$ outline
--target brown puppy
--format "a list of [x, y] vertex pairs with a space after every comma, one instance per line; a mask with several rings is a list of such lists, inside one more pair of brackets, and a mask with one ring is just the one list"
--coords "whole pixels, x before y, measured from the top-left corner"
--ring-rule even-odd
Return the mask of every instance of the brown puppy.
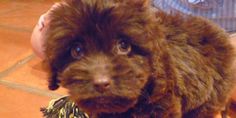
[[76, 102], [78, 106], [86, 112], [92, 117], [105, 118], [173, 118], [189, 117], [204, 118], [212, 117], [217, 113], [223, 110], [228, 100], [234, 81], [230, 74], [231, 72], [232, 56], [233, 52], [232, 47], [227, 39], [227, 34], [222, 30], [210, 22], [203, 19], [191, 16], [184, 18], [180, 15], [168, 15], [160, 11], [153, 11], [150, 6], [148, 0], [65, 0], [64, 4], [53, 10], [50, 17], [52, 18], [49, 26], [45, 47], [46, 61], [49, 67], [51, 76], [49, 79], [49, 88], [53, 90], [58, 88], [58, 83], [68, 89], [72, 99]]

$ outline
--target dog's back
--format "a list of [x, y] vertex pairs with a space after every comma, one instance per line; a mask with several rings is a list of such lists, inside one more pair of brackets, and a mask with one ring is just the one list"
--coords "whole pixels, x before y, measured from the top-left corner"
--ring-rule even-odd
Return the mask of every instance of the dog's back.
[[233, 60], [233, 49], [229, 42], [227, 34], [220, 28], [214, 24], [209, 21], [199, 17], [175, 15], [167, 15], [164, 13], [160, 13], [156, 16], [161, 19], [166, 27], [166, 39], [169, 45], [169, 49], [175, 65], [179, 78], [177, 78], [177, 94], [181, 96], [182, 100], [182, 109], [184, 113], [189, 112], [188, 117], [203, 117], [200, 115], [198, 116], [197, 114], [212, 114], [212, 112], [224, 110], [225, 105], [229, 99], [229, 94], [232, 90], [235, 82], [231, 75], [231, 67]]

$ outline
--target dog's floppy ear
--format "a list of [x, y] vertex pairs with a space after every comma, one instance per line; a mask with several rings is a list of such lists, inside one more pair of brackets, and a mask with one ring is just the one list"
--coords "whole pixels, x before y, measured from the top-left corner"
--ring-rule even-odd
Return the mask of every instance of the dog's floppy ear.
[[[165, 61], [163, 65], [162, 66], [163, 69], [159, 69], [154, 71], [152, 79], [153, 83], [153, 88], [152, 93], [149, 100], [150, 103], [157, 103], [157, 101], [168, 94], [172, 95], [174, 91], [173, 92], [173, 88], [175, 88], [176, 76], [176, 71], [173, 67], [172, 63], [170, 61], [169, 63], [167, 62], [171, 59], [167, 56], [169, 55], [165, 55], [161, 60]], [[154, 65], [157, 65], [158, 62], [154, 62]], [[159, 63], [158, 65], [160, 65]]]
[[153, 41], [154, 46], [152, 58], [151, 60], [154, 60], [151, 62], [152, 70], [152, 78], [151, 78], [153, 83], [152, 90], [152, 92], [149, 99], [149, 103], [156, 103], [163, 97], [170, 93], [174, 92], [173, 89], [174, 88], [177, 76], [176, 69], [175, 71], [174, 65], [172, 62], [173, 57], [171, 57], [169, 53], [168, 45], [165, 39], [161, 39]]
[[58, 77], [57, 70], [54, 65], [53, 62], [52, 63], [48, 57], [45, 57], [43, 63], [43, 69], [47, 71], [48, 73], [48, 80], [47, 78], [48, 82], [48, 88], [51, 90], [55, 90], [59, 88], [60, 79], [59, 81]]
[[59, 80], [57, 78], [57, 74], [53, 72], [50, 78], [49, 79], [49, 83], [48, 88], [51, 90], [55, 90], [59, 88]]

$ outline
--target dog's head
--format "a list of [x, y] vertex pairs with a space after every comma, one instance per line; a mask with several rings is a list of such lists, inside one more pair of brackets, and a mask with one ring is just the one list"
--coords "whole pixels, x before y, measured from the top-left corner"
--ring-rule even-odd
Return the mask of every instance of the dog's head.
[[[143, 94], [144, 89], [151, 77], [155, 75], [155, 77], [163, 75], [163, 60], [168, 59], [165, 57], [162, 58], [160, 55], [165, 55], [160, 47], [164, 45], [161, 27], [158, 26], [157, 21], [154, 14], [148, 5], [149, 0], [65, 0], [64, 4], [52, 11], [50, 24], [45, 45], [46, 49], [46, 61], [50, 67], [51, 75], [49, 88], [54, 89], [58, 88], [58, 83], [69, 90], [71, 97], [80, 107], [86, 111], [111, 113], [116, 112], [124, 112], [136, 104], [138, 100]], [[161, 91], [164, 87], [160, 86], [159, 91]], [[155, 73], [157, 70], [159, 74]]]

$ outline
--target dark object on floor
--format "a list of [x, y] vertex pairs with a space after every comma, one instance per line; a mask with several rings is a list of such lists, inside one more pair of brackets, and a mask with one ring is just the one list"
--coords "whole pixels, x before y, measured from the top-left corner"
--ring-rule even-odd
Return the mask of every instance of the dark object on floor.
[[233, 49], [225, 32], [217, 26], [209, 21], [202, 18], [192, 16], [184, 17], [179, 14], [167, 14], [161, 11], [156, 11], [151, 8], [149, 4], [149, 0], [64, 0], [64, 4], [52, 10], [50, 16], [50, 22], [46, 33], [45, 52], [45, 61], [49, 68], [50, 77], [49, 80], [49, 88], [53, 90], [58, 88], [60, 85], [68, 89], [71, 99], [84, 111], [92, 118], [180, 118], [184, 117], [193, 118], [211, 118], [225, 109], [235, 82], [231, 75], [231, 68], [233, 60]]
[[62, 97], [57, 99], [52, 100], [49, 104], [47, 108], [42, 108], [41, 111], [44, 115], [45, 118], [89, 118], [87, 114], [81, 111], [73, 102], [69, 100], [68, 96], [64, 96], [66, 97]]

